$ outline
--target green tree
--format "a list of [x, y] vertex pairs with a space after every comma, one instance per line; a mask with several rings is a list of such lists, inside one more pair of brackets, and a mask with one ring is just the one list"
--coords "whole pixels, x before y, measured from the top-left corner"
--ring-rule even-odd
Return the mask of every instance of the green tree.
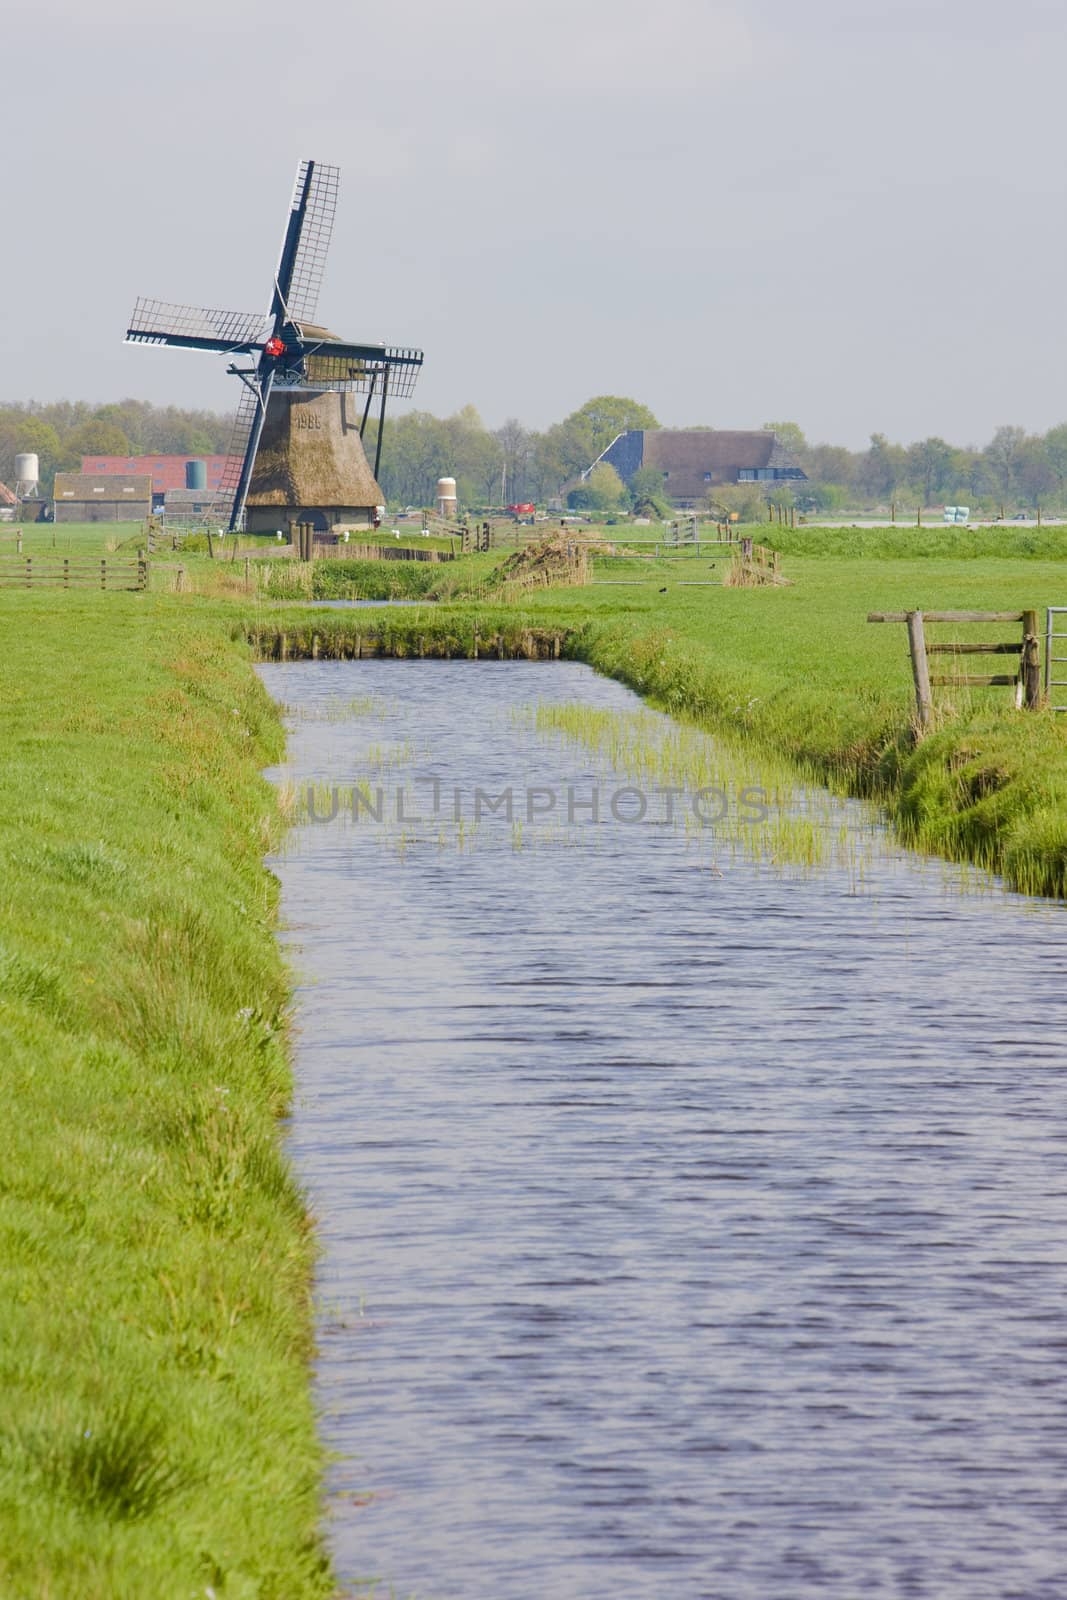
[[936, 496], [944, 491], [954, 476], [955, 463], [955, 452], [947, 442], [935, 436], [911, 445], [907, 453], [909, 475], [916, 488], [921, 490], [924, 504], [932, 503]]
[[1059, 480], [1048, 455], [1046, 439], [1039, 436], [1029, 436], [1024, 440], [1015, 463], [1014, 476], [1017, 491], [1028, 506], [1035, 507], [1056, 489]]
[[567, 478], [590, 467], [619, 434], [631, 430], [657, 430], [660, 425], [650, 409], [630, 398], [615, 396], [598, 396], [588, 401], [559, 425], [562, 431], [560, 453]]
[[616, 512], [627, 499], [627, 491], [615, 469], [606, 463], [599, 463], [593, 467], [588, 477], [572, 490], [568, 497], [569, 503], [573, 509], [584, 509], [604, 513]]
[[847, 488], [840, 483], [832, 482], [811, 482], [808, 486], [798, 485], [798, 504], [806, 511], [823, 514], [839, 512], [844, 509], [849, 497]]
[[1044, 436], [1044, 446], [1046, 459], [1056, 478], [1061, 492], [1067, 482], [1067, 421], [1050, 429]]
[[1023, 428], [1011, 425], [1005, 425], [998, 428], [984, 452], [997, 489], [1003, 501], [1010, 499], [1016, 486], [1015, 477], [1017, 468], [1021, 463], [1027, 436]]
[[[718, 485], [710, 491], [706, 498], [709, 509], [718, 517], [725, 513], [730, 516], [735, 516], [738, 522], [744, 524], [761, 523], [766, 520], [767, 501], [757, 484], [745, 484]], [[778, 491], [785, 486], [775, 485], [775, 500], [786, 499], [786, 494]]]
[[507, 502], [512, 504], [527, 499], [529, 488], [529, 469], [534, 447], [534, 438], [517, 418], [511, 417], [494, 433], [501, 455], [502, 481]]
[[[448, 447], [450, 464], [448, 470], [456, 479], [460, 506], [465, 507], [481, 501], [489, 471], [488, 460], [494, 456], [492, 435], [487, 431], [479, 413], [471, 403], [443, 421], [442, 431]], [[390, 447], [387, 433], [386, 452]]]
[[762, 426], [764, 431], [770, 431], [775, 433], [781, 445], [801, 460], [805, 458], [808, 448], [807, 440], [799, 425], [791, 421], [765, 422]]
[[34, 416], [28, 416], [14, 430], [12, 455], [25, 452], [36, 453], [39, 458], [40, 478], [42, 491], [46, 494], [51, 492], [55, 472], [62, 454], [62, 445], [56, 429], [51, 425]]
[[860, 484], [874, 499], [891, 500], [905, 479], [907, 471], [907, 454], [901, 446], [890, 443], [884, 434], [876, 433], [871, 435], [870, 449], [859, 459], [858, 474]]
[[803, 465], [809, 479], [814, 482], [849, 487], [855, 483], [859, 459], [845, 447], [824, 444], [806, 448]]
[[63, 460], [73, 470], [77, 470], [83, 456], [128, 456], [132, 453], [129, 439], [123, 431], [112, 422], [95, 420], [83, 423], [70, 431], [63, 439]]
[[555, 424], [535, 439], [531, 465], [538, 498], [547, 498], [558, 493], [569, 478], [581, 471], [588, 463], [579, 457], [575, 463], [573, 459], [570, 438], [563, 424]]
[[634, 512], [643, 515], [667, 516], [670, 510], [670, 502], [665, 490], [665, 481], [663, 472], [651, 467], [641, 467], [634, 473], [629, 485], [630, 496]]

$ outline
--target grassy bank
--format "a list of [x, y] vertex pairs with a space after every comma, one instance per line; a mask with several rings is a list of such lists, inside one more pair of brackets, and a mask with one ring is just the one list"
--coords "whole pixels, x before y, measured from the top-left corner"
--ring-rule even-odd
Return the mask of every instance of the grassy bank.
[[[1067, 723], [1050, 712], [1017, 712], [1009, 690], [939, 689], [935, 730], [920, 742], [916, 740], [910, 668], [903, 627], [867, 624], [867, 611], [925, 609], [1020, 610], [1067, 602], [1067, 571], [1061, 561], [945, 558], [935, 553], [910, 560], [793, 558], [785, 564], [795, 586], [781, 589], [686, 589], [675, 584], [671, 573], [646, 578], [639, 587], [560, 593], [551, 599], [554, 620], [571, 617], [579, 632], [572, 648], [600, 669], [622, 679], [667, 709], [785, 756], [838, 791], [878, 798], [907, 842], [925, 850], [989, 867], [1026, 892], [1067, 895]], [[930, 639], [1011, 637], [1016, 629], [1004, 625], [928, 627]], [[543, 600], [529, 602], [535, 618]]]
[[279, 724], [246, 661], [210, 610], [156, 597], [28, 594], [2, 597], [5, 665], [0, 782], [0, 1045], [6, 1087], [0, 1203], [0, 1341], [4, 1403], [0, 1434], [0, 1594], [15, 1597], [304, 1597], [331, 1593], [318, 1533], [320, 1459], [307, 1383], [311, 1247], [304, 1207], [279, 1151], [278, 1120], [292, 1088], [285, 1047], [286, 976], [274, 936], [275, 885], [261, 863], [275, 831], [272, 794], [259, 773], [283, 746]]

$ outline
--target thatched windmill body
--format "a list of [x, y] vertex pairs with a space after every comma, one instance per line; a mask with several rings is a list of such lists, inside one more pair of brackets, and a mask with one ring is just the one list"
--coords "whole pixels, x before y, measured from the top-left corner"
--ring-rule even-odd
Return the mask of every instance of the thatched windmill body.
[[[423, 359], [421, 350], [346, 341], [315, 323], [318, 296], [330, 243], [339, 187], [339, 169], [306, 159], [299, 167], [268, 312], [260, 316], [138, 299], [126, 333], [126, 341], [209, 351], [248, 361], [240, 366], [233, 358], [227, 370], [242, 381], [243, 390], [233, 429], [228, 466], [220, 484], [214, 515], [234, 529], [244, 524], [250, 532], [272, 531], [303, 520], [324, 529], [367, 524], [383, 499], [378, 483], [387, 400], [412, 394]], [[363, 439], [373, 406], [377, 411], [378, 427], [373, 471], [364, 453]]]

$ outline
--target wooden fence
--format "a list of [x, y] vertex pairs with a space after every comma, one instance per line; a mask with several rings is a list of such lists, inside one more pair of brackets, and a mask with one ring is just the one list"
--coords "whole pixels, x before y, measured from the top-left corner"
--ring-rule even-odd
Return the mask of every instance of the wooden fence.
[[765, 585], [786, 586], [792, 582], [780, 573], [780, 553], [757, 543], [747, 536], [740, 539], [733, 547], [731, 568], [724, 581], [727, 587], [744, 587]]
[[149, 564], [145, 558], [125, 559], [81, 557], [26, 556], [22, 557], [0, 557], [0, 588], [47, 588], [143, 591], [148, 588]]
[[[906, 623], [919, 724], [928, 727], [932, 716], [932, 687], [937, 686], [970, 687], [1014, 687], [1016, 706], [1037, 709], [1041, 703], [1040, 648], [1036, 609], [1017, 612], [939, 611], [915, 611], [868, 614], [868, 623]], [[924, 623], [1016, 623], [1022, 625], [1022, 636], [1019, 642], [949, 641], [926, 643]], [[1013, 673], [985, 674], [942, 673], [930, 676], [929, 656], [946, 654], [957, 657], [979, 654], [1011, 655], [1018, 659], [1018, 666]]]

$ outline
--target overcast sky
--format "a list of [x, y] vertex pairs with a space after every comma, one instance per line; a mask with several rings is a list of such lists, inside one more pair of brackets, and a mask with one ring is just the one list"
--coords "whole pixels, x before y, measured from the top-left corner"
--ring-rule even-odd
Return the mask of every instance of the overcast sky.
[[378, 6], [330, 0], [187, 0], [165, 13], [151, 0], [10, 0], [5, 9], [5, 321], [0, 399], [141, 398], [228, 410], [237, 399], [217, 357], [122, 344], [135, 295], [251, 310], [265, 309], [297, 159], [309, 155], [342, 167], [341, 201], [319, 315], [341, 335], [424, 347], [418, 405], [444, 415], [471, 401], [492, 426], [510, 415], [543, 427], [599, 392], [630, 394], [653, 408], [663, 424], [744, 427], [789, 417], [812, 438], [862, 446], [873, 429], [906, 440], [937, 432], [958, 443], [983, 442], [1004, 421], [1042, 430], [1067, 418], [1063, 315], [1067, 230], [1063, 101], [1067, 53], [1064, 0], [449, 0], [383, 0]]

